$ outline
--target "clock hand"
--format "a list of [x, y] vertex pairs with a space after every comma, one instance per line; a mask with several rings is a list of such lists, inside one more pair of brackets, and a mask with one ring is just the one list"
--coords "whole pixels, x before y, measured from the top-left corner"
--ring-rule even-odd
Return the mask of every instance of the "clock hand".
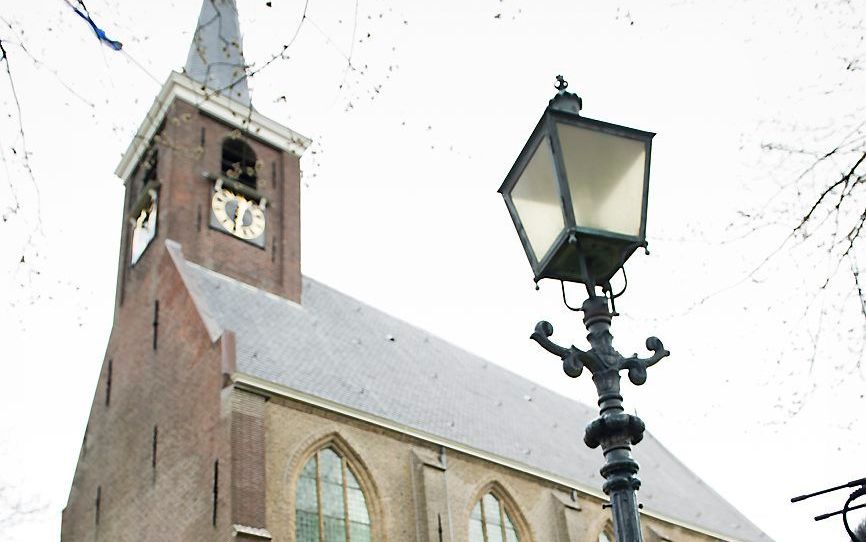
[[142, 209], [139, 216], [136, 220], [136, 229], [140, 229], [142, 226], [144, 222], [147, 217], [147, 212], [143, 209]]
[[249, 202], [242, 198], [238, 198], [238, 202], [236, 210], [235, 217], [234, 231], [236, 232], [240, 229], [243, 224], [243, 218], [245, 215], [247, 210], [250, 206]]

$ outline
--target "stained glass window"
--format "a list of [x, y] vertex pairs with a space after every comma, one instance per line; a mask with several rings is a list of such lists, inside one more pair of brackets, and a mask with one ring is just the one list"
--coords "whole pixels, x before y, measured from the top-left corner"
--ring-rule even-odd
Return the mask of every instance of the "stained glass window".
[[488, 493], [481, 498], [471, 512], [469, 526], [469, 542], [519, 542], [517, 532], [508, 513], [494, 494]]
[[357, 479], [345, 459], [332, 448], [328, 447], [320, 450], [306, 462], [299, 478], [296, 493], [296, 542], [368, 542], [372, 541], [369, 515], [365, 498]]

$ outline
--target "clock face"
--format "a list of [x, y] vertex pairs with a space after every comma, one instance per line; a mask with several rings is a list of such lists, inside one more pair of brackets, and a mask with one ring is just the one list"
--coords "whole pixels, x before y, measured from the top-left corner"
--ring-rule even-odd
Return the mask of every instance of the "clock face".
[[262, 246], [264, 233], [266, 225], [266, 218], [264, 209], [256, 202], [222, 187], [213, 193], [212, 204], [213, 217], [221, 228], [239, 238], [250, 241], [262, 238], [260, 243], [255, 243]]
[[156, 235], [157, 215], [157, 197], [155, 191], [150, 191], [146, 197], [144, 205], [136, 217], [132, 219], [133, 223], [130, 260], [130, 265], [135, 265], [142, 255], [144, 251]]

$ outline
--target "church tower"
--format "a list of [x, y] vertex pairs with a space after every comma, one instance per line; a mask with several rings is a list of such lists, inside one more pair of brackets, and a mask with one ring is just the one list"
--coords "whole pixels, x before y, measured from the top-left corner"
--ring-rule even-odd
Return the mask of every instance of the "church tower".
[[214, 327], [194, 298], [183, 270], [195, 265], [298, 304], [301, 299], [299, 185], [299, 159], [310, 140], [259, 113], [251, 104], [235, 0], [204, 0], [184, 70], [168, 77], [115, 171], [126, 186], [114, 322], [62, 524], [62, 542], [135, 540], [184, 541], [269, 540], [265, 524], [262, 397], [236, 389], [229, 381], [235, 354], [234, 332]]
[[115, 172], [126, 183], [126, 218], [121, 253], [118, 301], [121, 305], [150, 267], [145, 262], [149, 245], [169, 239], [180, 243], [187, 258], [206, 267], [294, 301], [300, 301], [299, 157], [310, 142], [304, 137], [257, 112], [252, 105], [247, 81], [235, 0], [205, 0], [203, 5], [183, 73], [172, 73], [154, 103]]

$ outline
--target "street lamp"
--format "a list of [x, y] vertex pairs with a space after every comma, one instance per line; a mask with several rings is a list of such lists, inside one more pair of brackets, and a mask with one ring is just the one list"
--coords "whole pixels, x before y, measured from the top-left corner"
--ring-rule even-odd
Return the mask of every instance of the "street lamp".
[[[642, 542], [636, 492], [640, 485], [638, 465], [631, 456], [631, 447], [643, 439], [644, 423], [636, 416], [624, 413], [620, 391], [620, 370], [627, 370], [630, 382], [639, 386], [647, 380], [646, 369], [670, 354], [656, 337], [647, 338], [646, 347], [654, 353], [648, 358], [624, 357], [613, 348], [610, 330], [614, 297], [609, 281], [638, 247], [646, 247], [645, 235], [651, 143], [654, 134], [579, 116], [583, 100], [566, 90], [568, 83], [557, 75], [557, 94], [551, 101], [499, 190], [505, 201], [537, 281], [546, 278], [558, 279], [563, 282], [584, 283], [588, 296], [581, 309], [591, 348], [587, 351], [559, 346], [548, 338], [554, 333], [551, 323], [540, 321], [530, 337], [562, 360], [564, 373], [575, 379], [587, 367], [597, 388], [600, 417], [588, 424], [583, 441], [591, 448], [602, 447], [606, 462], [600, 472], [605, 479], [603, 491], [610, 497], [616, 542]], [[604, 295], [597, 295], [599, 285]]]

